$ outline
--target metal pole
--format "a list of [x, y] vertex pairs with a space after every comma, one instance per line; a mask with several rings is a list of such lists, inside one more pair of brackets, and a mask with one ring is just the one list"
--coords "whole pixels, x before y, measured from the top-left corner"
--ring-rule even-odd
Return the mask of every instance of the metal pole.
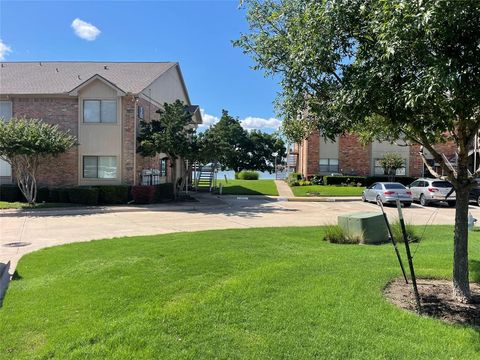
[[401, 227], [407, 255], [412, 281], [412, 284], [414, 292], [416, 302], [417, 312], [421, 314], [421, 308], [420, 297], [418, 291], [414, 269], [413, 262], [411, 255], [408, 238], [401, 208], [401, 204], [399, 199], [397, 199], [396, 202], [399, 216], [399, 220]]
[[397, 243], [393, 235], [386, 213], [385, 213], [383, 205], [381, 201], [378, 201], [378, 205], [379, 205], [383, 214], [384, 218], [392, 245], [394, 246], [395, 252], [401, 268], [406, 284], [408, 284], [408, 280], [406, 274], [403, 263], [401, 259], [400, 253], [397, 246]]

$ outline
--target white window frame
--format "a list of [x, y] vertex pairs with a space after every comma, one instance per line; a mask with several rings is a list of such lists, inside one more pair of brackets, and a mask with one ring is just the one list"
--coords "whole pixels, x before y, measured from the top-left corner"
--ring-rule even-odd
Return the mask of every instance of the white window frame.
[[[319, 172], [322, 173], [338, 173], [339, 171], [339, 160], [336, 158], [323, 158], [319, 159]], [[327, 164], [321, 164], [322, 160], [323, 161], [327, 160]], [[327, 166], [327, 170], [322, 170], [322, 166], [323, 167]], [[336, 162], [336, 164], [331, 164], [332, 160]]]
[[[0, 103], [8, 103], [10, 112], [10, 117], [8, 118], [3, 118], [3, 120], [8, 121], [13, 117], [13, 106], [12, 101], [8, 100], [0, 100]], [[2, 118], [1, 114], [0, 113], [0, 118]]]

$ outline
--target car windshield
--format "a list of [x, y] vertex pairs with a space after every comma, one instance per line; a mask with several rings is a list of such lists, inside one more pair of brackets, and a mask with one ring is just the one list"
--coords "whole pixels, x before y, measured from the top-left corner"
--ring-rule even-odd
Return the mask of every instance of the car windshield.
[[450, 183], [446, 181], [436, 181], [432, 182], [432, 184], [433, 187], [442, 188], [450, 188], [452, 187], [451, 183]]
[[401, 184], [391, 183], [393, 184], [384, 184], [385, 188], [388, 189], [405, 189], [405, 187]]

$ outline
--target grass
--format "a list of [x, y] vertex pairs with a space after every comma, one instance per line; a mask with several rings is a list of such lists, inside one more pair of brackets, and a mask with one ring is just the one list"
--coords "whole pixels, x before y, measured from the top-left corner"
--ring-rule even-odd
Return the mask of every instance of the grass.
[[223, 185], [222, 194], [227, 195], [270, 195], [274, 196], [278, 195], [278, 191], [275, 184], [274, 180], [228, 180], [227, 184], [224, 179], [218, 182]]
[[0, 210], [3, 209], [31, 209], [29, 210], [38, 209], [52, 208], [63, 207], [68, 207], [75, 206], [75, 204], [65, 203], [38, 203], [34, 206], [33, 207], [28, 204], [29, 203], [23, 202], [10, 202], [0, 201]]
[[[259, 229], [214, 231], [116, 239], [72, 244], [40, 250], [22, 258], [18, 266], [19, 279], [12, 282], [0, 312], [0, 359], [335, 359], [478, 359], [480, 355], [480, 331], [472, 328], [448, 325], [438, 320], [423, 317], [398, 309], [383, 298], [382, 289], [391, 279], [402, 276], [391, 245], [367, 246], [331, 244], [323, 241], [324, 228]], [[452, 226], [431, 227], [415, 254], [416, 271], [420, 277], [451, 277]], [[470, 245], [472, 280], [480, 281], [480, 232], [472, 232]]]
[[345, 186], [321, 185], [312, 185], [308, 186], [295, 186], [291, 187], [292, 190], [295, 196], [301, 197], [308, 196], [313, 193], [317, 196], [361, 196], [364, 189], [363, 187]]

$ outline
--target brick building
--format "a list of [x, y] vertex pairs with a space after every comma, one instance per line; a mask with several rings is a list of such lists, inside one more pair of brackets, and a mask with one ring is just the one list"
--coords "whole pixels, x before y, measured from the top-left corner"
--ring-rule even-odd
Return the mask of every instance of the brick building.
[[[148, 120], [158, 117], [156, 113], [164, 103], [171, 103], [179, 99], [188, 105], [195, 123], [202, 123], [199, 107], [191, 104], [178, 63], [166, 62], [139, 63], [103, 62], [3, 62], [0, 66], [0, 118], [7, 119], [14, 117], [40, 118], [45, 122], [58, 125], [61, 130], [67, 130], [78, 139], [78, 145], [61, 155], [41, 164], [37, 181], [40, 186], [54, 186], [126, 184], [140, 184], [142, 173], [156, 169], [161, 181], [166, 181], [168, 165], [161, 155], [154, 158], [144, 158], [136, 153], [138, 128], [140, 120]], [[0, 183], [12, 182], [12, 173], [8, 164], [0, 158]], [[183, 174], [177, 173], [177, 178]]]
[[[295, 145], [293, 153], [296, 157], [296, 171], [300, 173], [307, 178], [316, 174], [325, 175], [332, 173], [340, 173], [348, 175], [358, 175], [363, 176], [384, 175], [384, 170], [378, 161], [383, 158], [385, 153], [394, 152], [401, 154], [404, 160], [405, 166], [397, 171], [397, 176], [410, 176], [415, 177], [428, 176], [429, 172], [424, 165], [419, 153], [420, 146], [416, 145], [411, 146], [391, 144], [386, 142], [373, 142], [365, 146], [360, 143], [358, 136], [351, 134], [340, 136], [334, 142], [321, 138], [318, 133], [314, 133], [301, 143]], [[435, 146], [437, 150], [454, 163], [456, 148], [452, 142]], [[426, 154], [432, 165], [436, 165], [432, 157]]]

